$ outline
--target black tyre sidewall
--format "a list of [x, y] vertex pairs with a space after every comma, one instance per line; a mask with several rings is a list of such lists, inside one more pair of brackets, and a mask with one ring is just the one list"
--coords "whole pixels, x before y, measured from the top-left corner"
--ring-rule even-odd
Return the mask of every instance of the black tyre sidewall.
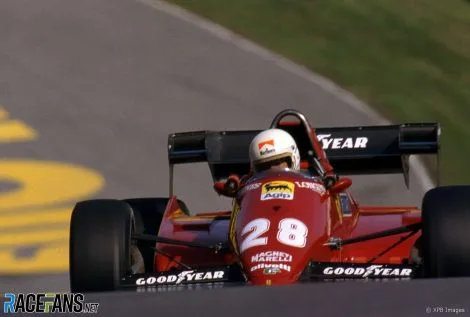
[[422, 251], [424, 271], [424, 276], [428, 278], [451, 277], [466, 277], [470, 275], [470, 186], [447, 186], [435, 188], [427, 192], [423, 199], [422, 208]]
[[78, 203], [73, 210], [70, 229], [70, 258], [70, 283], [72, 292], [89, 292], [112, 291], [118, 288], [121, 278], [129, 272], [131, 264], [130, 249], [132, 233], [134, 229], [134, 219], [133, 212], [129, 205], [119, 200], [91, 200]]

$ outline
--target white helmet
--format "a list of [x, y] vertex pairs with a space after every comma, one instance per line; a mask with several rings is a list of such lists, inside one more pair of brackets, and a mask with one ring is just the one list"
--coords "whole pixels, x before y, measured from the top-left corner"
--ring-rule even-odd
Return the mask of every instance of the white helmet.
[[254, 137], [250, 145], [249, 153], [252, 171], [256, 172], [260, 171], [259, 165], [269, 163], [287, 158], [290, 159], [290, 168], [296, 170], [300, 170], [300, 154], [295, 141], [289, 133], [280, 129], [269, 129], [259, 133], [259, 134]]

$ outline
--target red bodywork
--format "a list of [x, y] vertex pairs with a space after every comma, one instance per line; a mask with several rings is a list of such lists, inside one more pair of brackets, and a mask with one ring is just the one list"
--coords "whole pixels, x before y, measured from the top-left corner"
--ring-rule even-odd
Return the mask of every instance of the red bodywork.
[[[322, 245], [331, 237], [349, 238], [419, 222], [422, 216], [416, 207], [383, 207], [359, 206], [346, 190], [343, 195], [344, 203], [340, 203], [339, 194], [322, 201], [321, 196], [307, 188], [295, 188], [295, 199], [291, 201], [285, 200], [260, 201], [261, 187], [247, 192], [236, 218], [235, 229], [239, 246], [247, 235], [240, 236], [245, 225], [258, 218], [265, 218], [270, 220], [269, 230], [256, 238], [266, 238], [266, 244], [248, 248], [240, 257], [251, 282], [255, 284], [265, 284], [268, 279], [274, 284], [295, 282], [309, 260], [325, 262], [365, 263], [396, 242], [406, 233], [345, 246], [338, 251]], [[184, 241], [196, 241], [212, 244], [229, 240], [229, 228], [231, 211], [225, 211], [188, 216], [182, 213], [174, 196], [169, 204], [159, 231], [159, 236]], [[239, 258], [235, 252], [224, 254], [215, 254], [210, 250], [175, 245], [160, 244], [156, 246], [166, 253], [175, 256], [175, 259], [191, 266], [206, 267], [217, 265], [233, 264]], [[265, 275], [263, 269], [250, 272], [250, 266], [257, 266], [250, 261], [253, 255], [269, 251], [280, 251], [292, 256], [292, 263], [274, 262], [288, 264], [291, 271], [273, 275]], [[279, 222], [286, 218], [294, 218], [303, 222], [308, 229], [304, 248], [286, 245], [278, 241]], [[409, 260], [411, 250], [418, 236], [416, 235], [376, 259], [373, 263], [382, 263], [399, 264]], [[155, 254], [155, 270], [159, 272], [181, 267], [175, 262], [160, 254]], [[282, 180], [295, 182], [295, 177], [282, 177]], [[344, 207], [348, 207], [351, 213], [344, 214]], [[277, 177], [268, 178], [262, 181], [267, 182], [271, 179], [281, 179]]]
[[[251, 283], [257, 285], [294, 283], [310, 261], [328, 262], [364, 263], [372, 259], [399, 240], [405, 233], [344, 246], [337, 251], [323, 244], [333, 237], [346, 239], [420, 222], [421, 214], [417, 207], [391, 207], [360, 206], [350, 193], [347, 188], [335, 193], [325, 190], [321, 182], [303, 174], [289, 171], [271, 171], [257, 179], [250, 181], [241, 191], [233, 210], [199, 214], [195, 216], [189, 216], [183, 212], [174, 195], [167, 206], [159, 232], [160, 237], [186, 241], [193, 241], [212, 245], [222, 242], [231, 242], [232, 252], [216, 254], [211, 250], [159, 243], [156, 247], [180, 261], [193, 267], [207, 267], [232, 264], [238, 262], [243, 266], [245, 274]], [[372, 263], [391, 264], [411, 263], [410, 253], [419, 233], [375, 259]], [[154, 263], [156, 272], [168, 271], [174, 268], [182, 269], [178, 263], [161, 254], [156, 254]], [[281, 195], [285, 199], [261, 199]], [[332, 170], [325, 164], [327, 172]], [[313, 132], [311, 137], [316, 138]], [[324, 157], [323, 162], [328, 163]]]

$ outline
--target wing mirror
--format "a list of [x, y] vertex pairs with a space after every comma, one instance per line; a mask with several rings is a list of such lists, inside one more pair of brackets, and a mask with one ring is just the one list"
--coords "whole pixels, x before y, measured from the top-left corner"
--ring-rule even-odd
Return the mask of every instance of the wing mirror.
[[333, 185], [329, 188], [329, 191], [334, 194], [336, 194], [344, 191], [349, 188], [352, 184], [352, 180], [350, 178], [344, 177], [340, 177], [338, 181]]

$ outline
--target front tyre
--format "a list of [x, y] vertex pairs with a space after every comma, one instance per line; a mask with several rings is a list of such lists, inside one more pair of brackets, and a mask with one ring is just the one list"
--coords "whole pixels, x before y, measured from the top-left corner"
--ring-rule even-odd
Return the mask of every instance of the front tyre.
[[421, 243], [424, 269], [424, 277], [430, 278], [447, 277], [466, 277], [470, 276], [470, 186], [447, 186], [433, 189], [427, 192], [423, 199], [422, 208], [422, 239]]
[[91, 292], [112, 291], [118, 288], [121, 278], [131, 272], [131, 239], [134, 228], [134, 216], [131, 208], [127, 203], [117, 200], [101, 199], [99, 200], [90, 200], [77, 203], [72, 213], [70, 229], [70, 242], [69, 251], [71, 292]]

